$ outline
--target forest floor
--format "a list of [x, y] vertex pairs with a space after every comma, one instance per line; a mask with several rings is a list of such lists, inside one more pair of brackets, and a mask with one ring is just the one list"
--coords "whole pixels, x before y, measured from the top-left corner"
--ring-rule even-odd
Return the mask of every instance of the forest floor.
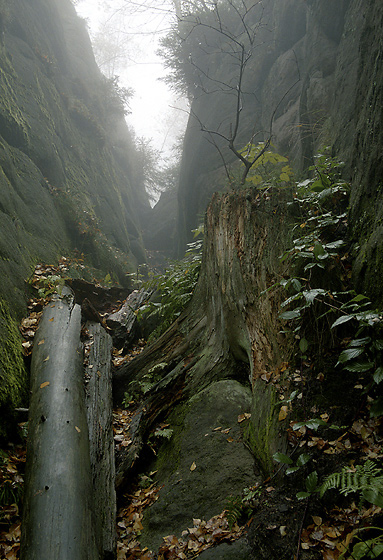
[[[125, 487], [117, 498], [118, 506], [116, 527], [117, 537], [117, 559], [168, 560], [197, 558], [203, 551], [220, 543], [234, 541], [246, 533], [250, 535], [261, 529], [267, 538], [286, 536], [285, 519], [291, 505], [296, 502], [296, 486], [302, 485], [302, 490], [309, 490], [299, 470], [283, 480], [287, 483], [281, 488], [273, 480], [289, 466], [282, 461], [274, 476], [251, 488], [246, 501], [239, 499], [236, 512], [235, 505], [209, 520], [193, 519], [193, 527], [186, 527], [181, 536], [164, 535], [162, 547], [154, 553], [140, 546], [143, 512], [158, 499], [161, 488], [156, 482], [156, 472], [145, 475], [137, 473], [129, 487]], [[366, 503], [357, 503], [354, 496], [338, 496], [337, 500], [319, 500], [316, 493], [309, 491], [301, 502], [300, 524], [297, 533], [295, 560], [309, 552], [312, 558], [327, 560], [338, 560], [364, 528], [379, 527], [382, 520], [382, 508]], [[369, 419], [366, 401], [351, 422], [335, 431], [331, 427], [331, 411], [309, 411], [323, 427], [322, 436], [318, 436], [318, 425], [290, 422], [287, 435], [292, 451], [291, 457], [308, 452], [312, 455], [316, 471], [321, 472], [330, 461], [334, 470], [346, 464], [350, 465], [350, 473], [355, 472], [354, 462], [362, 458], [381, 461], [383, 437], [381, 418]], [[19, 424], [19, 436], [0, 451], [0, 559], [15, 560], [19, 559], [23, 481], [25, 469], [27, 421]], [[20, 325], [26, 362], [29, 367], [34, 335], [43, 309], [56, 286], [51, 277], [60, 278], [66, 267], [65, 259], [56, 267], [37, 266], [31, 283], [37, 295], [28, 304], [29, 314]], [[116, 454], [131, 444], [129, 428], [137, 403], [131, 401], [123, 404], [128, 408], [116, 408], [113, 413], [113, 426]], [[112, 360], [115, 367], [132, 360], [143, 351], [146, 343], [141, 339], [127, 352], [114, 348]], [[305, 384], [305, 370], [311, 370], [308, 361], [301, 370], [293, 371], [291, 381], [298, 387]], [[288, 403], [280, 409], [280, 421], [284, 420], [291, 411], [292, 404]], [[155, 454], [155, 444], [149, 443], [150, 451]], [[167, 426], [163, 424], [155, 428], [163, 431]], [[122, 304], [120, 300], [113, 303], [115, 308]], [[264, 380], [273, 384], [275, 379]]]

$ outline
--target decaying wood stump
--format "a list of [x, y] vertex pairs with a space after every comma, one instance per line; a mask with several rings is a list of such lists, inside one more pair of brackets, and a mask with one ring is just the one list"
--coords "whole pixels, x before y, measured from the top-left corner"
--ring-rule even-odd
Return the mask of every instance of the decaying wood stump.
[[[110, 440], [111, 432], [110, 366], [105, 365], [110, 352], [110, 338], [100, 332], [101, 327], [97, 324], [90, 329], [94, 334], [92, 355], [88, 356], [90, 365], [94, 362], [95, 376], [91, 376], [88, 385], [88, 415], [87, 419], [82, 346], [80, 342], [81, 308], [74, 304], [72, 295], [66, 290], [64, 296], [56, 298], [45, 310], [36, 336], [32, 358], [28, 445], [22, 530], [21, 556], [22, 560], [92, 560], [104, 558], [104, 549], [114, 549], [114, 525], [115, 497], [111, 489], [114, 471]], [[101, 496], [101, 474], [106, 476], [107, 482]], [[88, 420], [92, 442], [89, 446]], [[100, 499], [107, 502], [101, 510]], [[100, 492], [100, 496], [95, 500], [95, 492]]]
[[[158, 340], [151, 344], [136, 358], [118, 368], [113, 377], [114, 403], [121, 403], [125, 393], [139, 392], [144, 382], [151, 379], [152, 373], [160, 363], [162, 379], [142, 396], [141, 406], [136, 412], [132, 421], [130, 433], [132, 443], [116, 461], [117, 481], [120, 485], [136, 461], [142, 448], [143, 436], [153, 429], [154, 423], [164, 419], [175, 401], [186, 400], [214, 382], [223, 379], [235, 379], [251, 386], [265, 373], [275, 370], [284, 360], [288, 351], [285, 339], [279, 334], [278, 313], [278, 291], [265, 291], [279, 279], [283, 271], [279, 256], [283, 250], [289, 218], [281, 213], [281, 196], [261, 195], [255, 191], [215, 195], [207, 211], [205, 222], [204, 254], [199, 279], [188, 307], [176, 321]], [[265, 449], [265, 456], [271, 456], [272, 450]]]

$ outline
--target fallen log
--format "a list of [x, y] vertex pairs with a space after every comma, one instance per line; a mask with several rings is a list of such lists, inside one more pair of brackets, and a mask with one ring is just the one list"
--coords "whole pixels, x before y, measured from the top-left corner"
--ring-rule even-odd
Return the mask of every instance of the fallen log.
[[107, 327], [111, 328], [114, 345], [118, 348], [128, 349], [134, 341], [138, 339], [140, 335], [140, 330], [137, 318], [136, 311], [142, 306], [144, 302], [148, 300], [153, 292], [153, 290], [150, 291], [141, 289], [143, 290], [136, 290], [131, 293], [119, 310], [109, 315], [106, 320]]
[[92, 305], [96, 308], [99, 313], [110, 313], [110, 311], [115, 305], [117, 301], [123, 302], [132, 291], [132, 288], [122, 288], [114, 287], [106, 288], [98, 284], [91, 283], [81, 279], [71, 279], [66, 279], [66, 284], [71, 288], [75, 295], [75, 302], [82, 305], [84, 299], [88, 299]]
[[29, 427], [21, 547], [21, 560], [95, 560], [103, 557], [96, 534], [97, 522], [93, 501], [92, 476], [85, 398], [82, 348], [80, 343], [81, 315], [80, 307], [74, 304], [72, 295], [65, 289], [65, 295], [58, 297], [48, 305], [44, 312], [35, 340], [31, 370], [31, 395], [29, 415]]
[[95, 514], [96, 534], [98, 549], [102, 551], [102, 556], [104, 560], [115, 557], [116, 541], [116, 503], [114, 445], [112, 423], [112, 382], [111, 363], [112, 341], [100, 323], [86, 323], [89, 339], [84, 343], [85, 351], [86, 408], [89, 431], [91, 471], [92, 473], [93, 497], [93, 503]]

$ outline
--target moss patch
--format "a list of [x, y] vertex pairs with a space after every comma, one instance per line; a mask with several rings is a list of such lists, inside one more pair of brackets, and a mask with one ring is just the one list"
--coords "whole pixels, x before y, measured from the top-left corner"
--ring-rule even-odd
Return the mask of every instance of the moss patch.
[[251, 415], [251, 420], [245, 431], [245, 438], [253, 452], [256, 458], [257, 463], [265, 475], [269, 475], [273, 469], [273, 465], [272, 454], [278, 451], [284, 453], [286, 444], [279, 432], [278, 411], [276, 394], [274, 388], [270, 385], [266, 385], [262, 380], [257, 380], [254, 385]]
[[22, 355], [21, 339], [17, 322], [11, 315], [7, 304], [2, 300], [0, 300], [0, 440], [4, 438], [14, 423], [14, 409], [19, 406], [25, 401], [27, 392], [27, 376]]

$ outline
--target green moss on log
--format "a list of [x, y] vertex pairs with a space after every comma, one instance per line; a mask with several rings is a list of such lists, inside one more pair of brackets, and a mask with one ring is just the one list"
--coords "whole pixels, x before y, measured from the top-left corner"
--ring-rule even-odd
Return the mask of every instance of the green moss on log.
[[14, 409], [19, 406], [26, 400], [27, 386], [27, 376], [22, 355], [21, 339], [17, 322], [11, 315], [7, 304], [2, 300], [0, 300], [0, 412], [0, 439], [4, 438], [8, 433], [10, 428], [14, 422]]

